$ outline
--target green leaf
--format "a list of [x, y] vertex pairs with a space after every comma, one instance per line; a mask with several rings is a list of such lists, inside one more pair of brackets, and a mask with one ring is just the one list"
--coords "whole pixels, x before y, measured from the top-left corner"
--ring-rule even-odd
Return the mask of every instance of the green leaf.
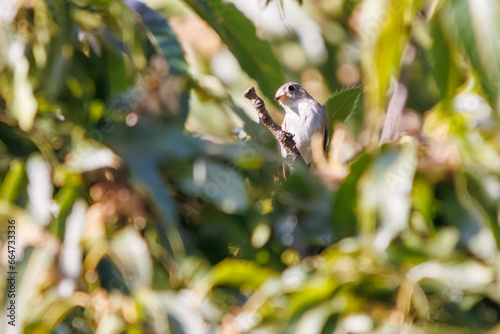
[[125, 3], [134, 11], [139, 14], [142, 20], [142, 28], [146, 30], [146, 33], [157, 52], [163, 55], [167, 61], [170, 67], [170, 73], [177, 74], [188, 74], [188, 65], [184, 57], [184, 53], [178, 41], [175, 33], [170, 26], [168, 22], [161, 14], [150, 8], [142, 2], [133, 0], [127, 0]]
[[[157, 294], [160, 303], [165, 312], [168, 316], [169, 325], [170, 329], [169, 333], [202, 333], [206, 332], [206, 323], [202, 317], [200, 312], [196, 312], [195, 308], [180, 294], [175, 293], [172, 291], [168, 291]], [[149, 300], [145, 301], [149, 304]]]
[[278, 273], [271, 269], [262, 267], [251, 261], [232, 259], [226, 259], [211, 268], [211, 270], [195, 285], [195, 292], [196, 296], [200, 301], [214, 286], [221, 285], [230, 285], [236, 287], [240, 287], [244, 286], [256, 289], [262, 285], [265, 281], [274, 277], [278, 277]]
[[442, 197], [442, 211], [447, 223], [458, 228], [460, 232], [460, 241], [465, 244], [469, 242], [472, 238], [478, 234], [482, 226], [485, 226], [482, 216], [475, 203], [471, 202], [466, 190], [461, 187], [459, 189], [455, 188], [438, 187], [438, 196]]
[[466, 174], [467, 188], [472, 198], [476, 200], [477, 204], [481, 206], [485, 211], [489, 219], [489, 225], [497, 246], [500, 250], [500, 227], [498, 224], [498, 198], [488, 189], [493, 189], [499, 184], [495, 177], [486, 175], [479, 170], [470, 169]]
[[[13, 98], [12, 105], [10, 106], [12, 114], [18, 121], [19, 127], [24, 131], [28, 131], [32, 128], [34, 120], [38, 110], [37, 100], [35, 99], [33, 87], [29, 77], [29, 71], [30, 65], [27, 58], [24, 56], [23, 51], [24, 46], [17, 45], [19, 47], [10, 49], [11, 57], [16, 57], [16, 64], [14, 68], [13, 93], [12, 91]], [[18, 52], [14, 56], [14, 50]]]
[[464, 49], [469, 58], [471, 64], [479, 78], [483, 88], [493, 109], [500, 113], [500, 92], [499, 88], [500, 76], [500, 46], [497, 41], [500, 34], [500, 4], [496, 1], [487, 1], [473, 2], [465, 0], [453, 0], [451, 4], [449, 12], [444, 15], [449, 15], [452, 23], [446, 28], [457, 33], [459, 40], [463, 43]]
[[201, 154], [204, 144], [199, 140], [185, 135], [174, 125], [162, 128], [152, 127], [147, 123], [140, 123], [133, 128], [128, 128], [124, 126], [117, 126], [111, 135], [105, 138], [105, 142], [120, 156], [127, 162], [134, 174], [134, 180], [138, 188], [146, 191], [153, 203], [153, 209], [157, 212], [168, 239], [174, 255], [181, 257], [185, 255], [184, 247], [179, 230], [179, 213], [175, 202], [171, 196], [168, 186], [163, 181], [158, 169], [161, 163], [167, 161], [174, 161], [191, 157], [196, 154]]
[[248, 197], [241, 176], [228, 166], [200, 159], [195, 162], [194, 169], [194, 179], [189, 179], [185, 178], [181, 180], [180, 185], [188, 194], [205, 198], [225, 213], [231, 214], [244, 211], [249, 206]]
[[440, 92], [442, 102], [444, 103], [445, 108], [451, 107], [451, 100], [455, 94], [455, 90], [458, 88], [462, 81], [460, 75], [460, 69], [458, 65], [456, 42], [451, 37], [448, 29], [444, 29], [446, 20], [444, 12], [439, 12], [430, 20], [431, 34], [433, 41], [431, 49], [430, 47], [430, 52], [434, 65], [433, 63], [434, 76]]
[[363, 36], [364, 47], [362, 55], [362, 63], [365, 75], [364, 82], [366, 89], [366, 98], [365, 127], [369, 133], [370, 139], [374, 142], [378, 141], [380, 130], [382, 126], [383, 114], [385, 110], [390, 82], [392, 77], [398, 77], [400, 72], [402, 55], [410, 36], [413, 18], [420, 5], [420, 0], [390, 0], [385, 2], [375, 1], [366, 1], [364, 9], [366, 14], [362, 18], [367, 20], [362, 27], [366, 29], [371, 28], [369, 32], [365, 30]]
[[108, 78], [109, 78], [110, 96], [116, 96], [117, 94], [125, 92], [130, 86], [130, 80], [127, 74], [125, 63], [125, 60], [122, 54], [117, 53], [116, 50], [112, 49], [107, 46], [103, 47], [103, 60], [104, 60]]
[[356, 202], [358, 194], [357, 184], [362, 175], [371, 162], [373, 157], [367, 153], [362, 153], [359, 157], [350, 167], [351, 171], [346, 180], [341, 185], [334, 197], [333, 204], [333, 208], [334, 222], [333, 227], [335, 234], [335, 239], [339, 240], [346, 237], [351, 236], [355, 233], [357, 226], [356, 208], [357, 206]]
[[429, 302], [425, 293], [421, 287], [417, 284], [415, 284], [413, 288], [412, 297], [412, 304], [416, 311], [419, 316], [424, 319], [427, 320], [429, 319], [431, 312]]
[[242, 69], [251, 77], [256, 80], [265, 96], [271, 100], [273, 100], [277, 89], [284, 83], [284, 76], [281, 65], [275, 56], [268, 42], [257, 38], [254, 24], [232, 5], [219, 0], [201, 1], [203, 0], [184, 0], [188, 5], [204, 20], [214, 29], [237, 59]]
[[302, 311], [311, 307], [316, 306], [321, 303], [332, 298], [333, 294], [337, 289], [338, 285], [332, 278], [315, 277], [315, 279], [302, 283], [299, 289], [291, 295], [287, 307], [287, 312], [292, 316], [299, 314]]
[[[411, 206], [411, 191], [418, 162], [417, 157], [417, 140], [404, 144], [399, 150], [392, 149], [388, 146], [384, 146], [385, 150], [376, 159], [370, 168], [366, 171], [358, 185], [360, 193], [358, 208], [359, 221], [363, 222], [362, 231], [368, 235], [374, 233], [373, 245], [376, 250], [385, 250], [393, 239], [407, 227]], [[378, 228], [374, 231], [377, 222], [379, 222]]]
[[20, 190], [20, 187], [25, 176], [25, 167], [23, 163], [20, 159], [15, 159], [10, 162], [10, 168], [2, 183], [0, 187], [0, 200], [4, 200], [13, 203], [17, 198]]
[[153, 268], [149, 251], [146, 242], [135, 228], [131, 226], [128, 226], [117, 233], [110, 241], [110, 254], [113, 261], [119, 268], [122, 273], [126, 274], [127, 280], [127, 285], [132, 288], [151, 285]]
[[158, 169], [159, 167], [153, 159], [146, 154], [132, 154], [130, 152], [124, 157], [135, 175], [134, 180], [138, 188], [144, 189], [149, 196], [154, 206], [154, 211], [158, 213], [159, 219], [164, 229], [174, 256], [181, 258], [185, 256], [185, 250], [179, 230], [179, 214], [175, 202], [169, 193], [169, 189], [163, 181]]
[[331, 138], [335, 124], [337, 123], [344, 122], [352, 115], [362, 93], [362, 87], [357, 87], [355, 88], [349, 88], [335, 93], [325, 102], [325, 106], [329, 116], [329, 138]]
[[64, 185], [57, 193], [53, 201], [59, 205], [59, 213], [54, 223], [50, 224], [51, 231], [56, 235], [62, 240], [65, 232], [65, 225], [66, 219], [69, 215], [74, 204], [77, 198], [82, 195], [82, 180], [81, 175], [77, 174], [68, 174], [65, 181]]

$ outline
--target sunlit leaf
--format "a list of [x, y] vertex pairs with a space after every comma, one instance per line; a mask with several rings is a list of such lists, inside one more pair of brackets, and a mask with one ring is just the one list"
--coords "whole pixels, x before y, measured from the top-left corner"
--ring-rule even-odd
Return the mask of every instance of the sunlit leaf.
[[292, 316], [310, 307], [319, 305], [323, 301], [331, 299], [333, 294], [336, 290], [337, 286], [333, 280], [327, 279], [317, 279], [315, 280], [309, 281], [301, 285], [300, 289], [291, 295], [288, 304], [287, 312]]
[[[81, 259], [83, 255], [83, 250], [80, 244], [84, 231], [86, 220], [86, 212], [88, 205], [83, 199], [79, 199], [75, 203], [70, 214], [67, 219], [64, 237], [64, 248], [61, 255], [60, 264], [61, 271], [69, 278], [74, 280], [78, 279], [82, 269], [82, 264]], [[62, 295], [73, 293], [74, 287], [68, 291], [64, 291]]]
[[500, 32], [500, 5], [495, 1], [477, 1], [457, 0], [452, 2], [448, 14], [451, 18], [452, 26], [448, 26], [448, 30], [458, 33], [458, 38], [463, 44], [464, 48], [475, 71], [479, 77], [481, 84], [493, 109], [499, 111], [499, 100], [500, 64], [500, 47], [496, 41], [496, 37]]
[[25, 131], [29, 131], [32, 127], [37, 110], [37, 102], [34, 95], [32, 83], [29, 81], [28, 74], [30, 69], [30, 65], [27, 58], [24, 56], [23, 51], [25, 45], [18, 41], [18, 42], [10, 46], [11, 58], [16, 59], [14, 69], [13, 98], [12, 105], [10, 106], [13, 116], [18, 120], [20, 128]]
[[365, 72], [364, 80], [366, 89], [365, 96], [365, 127], [369, 132], [371, 140], [376, 140], [382, 124], [382, 118], [386, 105], [391, 78], [399, 75], [402, 55], [410, 36], [413, 18], [420, 6], [420, 0], [397, 0], [379, 1], [372, 0], [364, 2], [362, 21], [362, 34], [361, 38], [363, 43], [362, 65]]
[[268, 99], [273, 100], [275, 95], [275, 91], [285, 82], [281, 65], [274, 55], [269, 43], [257, 37], [253, 23], [240, 12], [236, 8], [233, 4], [227, 3], [220, 0], [203, 1], [197, 0], [184, 0], [188, 5], [204, 20], [215, 30], [237, 59], [241, 67], [248, 75], [256, 80], [265, 95]]
[[334, 223], [333, 228], [338, 239], [353, 235], [355, 233], [357, 226], [356, 210], [357, 206], [356, 202], [358, 194], [357, 184], [361, 176], [373, 158], [369, 154], [363, 153], [351, 166], [351, 171], [348, 177], [341, 185], [334, 197], [333, 205]]
[[36, 222], [43, 227], [48, 224], [51, 217], [51, 213], [53, 194], [53, 187], [50, 167], [46, 161], [38, 154], [33, 154], [28, 160], [26, 166], [26, 172], [28, 179], [28, 186], [29, 206], [32, 218]]
[[355, 107], [359, 101], [360, 96], [363, 90], [359, 87], [357, 88], [352, 88], [346, 89], [336, 93], [332, 96], [325, 102], [325, 106], [329, 116], [329, 138], [331, 138], [335, 124], [339, 122], [344, 122], [351, 116], [354, 111]]
[[203, 298], [215, 285], [231, 285], [237, 287], [245, 286], [255, 289], [257, 288], [268, 279], [273, 277], [277, 277], [277, 273], [271, 269], [262, 267], [253, 262], [242, 260], [226, 259], [215, 266], [198, 282], [195, 289], [198, 297]]
[[25, 166], [21, 161], [17, 160], [12, 160], [10, 164], [10, 168], [7, 174], [3, 180], [0, 187], [0, 199], [5, 200], [10, 202], [14, 202], [18, 195], [20, 190], [22, 180], [24, 179]]
[[466, 192], [464, 188], [459, 188], [456, 192], [451, 188], [446, 188], [444, 187], [438, 191], [438, 196], [442, 197], [442, 211], [448, 223], [458, 228], [460, 232], [460, 241], [466, 243], [479, 232], [480, 228], [485, 225], [483, 218], [475, 203], [468, 200], [469, 196]]
[[76, 174], [67, 174], [66, 177], [64, 186], [59, 189], [55, 196], [54, 201], [58, 206], [58, 214], [56, 218], [56, 222], [51, 226], [51, 231], [61, 239], [62, 239], [65, 232], [65, 225], [66, 219], [70, 213], [74, 203], [77, 198], [82, 195], [82, 180], [80, 175]]
[[374, 248], [381, 250], [385, 250], [393, 239], [407, 227], [411, 205], [411, 200], [410, 196], [414, 177], [417, 167], [416, 142], [411, 142], [405, 144], [400, 151], [388, 149], [379, 156], [368, 171], [363, 176], [359, 184], [360, 190], [360, 197], [358, 209], [359, 214], [358, 219], [363, 222], [363, 230], [368, 233], [371, 233], [375, 227], [376, 222], [380, 220], [380, 225], [374, 236]]
[[201, 160], [197, 160], [193, 167], [193, 180], [185, 179], [180, 184], [187, 193], [193, 196], [197, 196], [202, 197], [213, 203], [226, 213], [234, 213], [241, 212], [248, 207], [248, 197], [241, 177], [230, 167], [207, 161]]
[[458, 65], [457, 50], [455, 42], [447, 29], [442, 28], [446, 25], [445, 13], [440, 12], [432, 18], [430, 23], [433, 42], [431, 49], [431, 53], [434, 64], [433, 63], [434, 76], [438, 85], [443, 103], [449, 108], [451, 100], [455, 93], [455, 91], [461, 83], [460, 73], [460, 69]]
[[489, 224], [497, 246], [497, 248], [500, 248], [500, 228], [498, 224], [498, 212], [499, 208], [498, 203], [500, 194], [489, 189], [496, 189], [499, 185], [498, 181], [494, 178], [486, 176], [476, 169], [466, 175], [469, 193], [485, 211], [489, 219]]
[[130, 287], [145, 286], [149, 286], [152, 281], [152, 264], [150, 260], [150, 254], [146, 242], [134, 228], [130, 227], [122, 230], [113, 237], [110, 243], [112, 258], [114, 261], [125, 275], [127, 283]]
[[[3, 6], [0, 15], [0, 165], [0, 242], [3, 256], [4, 319], [8, 319], [9, 293], [15, 285], [16, 327], [2, 321], [0, 330], [33, 333], [279, 333], [497, 333], [500, 321], [498, 284], [500, 175], [500, 132], [495, 117], [499, 108], [499, 4], [492, 0], [422, 1], [418, 0], [312, 1], [239, 2], [220, 0], [155, 1], [81, 0], [69, 2], [34, 0]], [[285, 80], [300, 81], [314, 96], [328, 96], [326, 89], [337, 90], [327, 103], [331, 129], [345, 127], [346, 139], [333, 141], [345, 174], [332, 178], [329, 165], [302, 167], [284, 180], [276, 174], [282, 161], [273, 136], [239, 105], [244, 102], [241, 94], [254, 79], [268, 99]], [[398, 142], [377, 144], [389, 96], [399, 96], [391, 82], [405, 87], [401, 118], [394, 122], [403, 133]], [[228, 48], [239, 63], [223, 69], [231, 72], [230, 88], [215, 80], [217, 57]], [[307, 55], [326, 45], [327, 56], [319, 63], [311, 63]], [[315, 38], [305, 51], [301, 43], [313, 28]], [[362, 86], [341, 89], [340, 84], [356, 85], [362, 80]], [[183, 49], [170, 25], [176, 27]], [[187, 122], [182, 117], [188, 110], [192, 112]], [[192, 85], [196, 94], [187, 94]]]
[[175, 33], [170, 26], [168, 22], [162, 15], [150, 8], [142, 2], [134, 0], [128, 0], [124, 2], [133, 10], [140, 15], [144, 28], [147, 28], [151, 33], [148, 37], [152, 40], [153, 44], [161, 53], [166, 59], [170, 67], [170, 72], [176, 74], [188, 74], [188, 66], [184, 57], [184, 53], [178, 41]]

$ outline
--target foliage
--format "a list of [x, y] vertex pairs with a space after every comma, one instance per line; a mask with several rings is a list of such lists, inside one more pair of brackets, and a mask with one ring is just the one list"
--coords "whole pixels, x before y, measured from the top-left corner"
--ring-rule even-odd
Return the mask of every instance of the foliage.
[[[16, 221], [17, 329], [27, 333], [409, 333], [493, 333], [499, 331], [500, 163], [499, 98], [500, 56], [496, 39], [500, 31], [500, 6], [494, 1], [439, 0], [426, 2], [414, 0], [270, 1], [256, 12], [250, 2], [211, 0], [146, 1], [156, 11], [138, 1], [37, 0], [7, 4], [0, 18], [0, 174], [1, 289], [7, 290], [7, 221]], [[285, 181], [276, 178], [282, 162], [271, 133], [254, 121], [256, 113], [240, 95], [249, 85], [258, 85], [274, 117], [280, 117], [272, 105], [274, 92], [286, 79], [300, 81], [318, 101], [335, 91], [325, 104], [330, 114], [331, 146], [327, 159], [311, 170], [298, 167]], [[394, 81], [407, 87], [406, 105], [398, 128], [400, 135], [396, 142], [378, 144], [384, 115], [395, 95]], [[9, 298], [6, 292], [2, 294], [3, 320]], [[2, 333], [12, 329], [3, 321]]]

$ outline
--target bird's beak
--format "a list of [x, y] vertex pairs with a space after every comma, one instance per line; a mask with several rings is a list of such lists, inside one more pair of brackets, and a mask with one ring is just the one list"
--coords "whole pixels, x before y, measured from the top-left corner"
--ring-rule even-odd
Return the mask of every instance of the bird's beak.
[[277, 96], [276, 96], [274, 100], [282, 102], [281, 101], [286, 98], [286, 94], [281, 95]]

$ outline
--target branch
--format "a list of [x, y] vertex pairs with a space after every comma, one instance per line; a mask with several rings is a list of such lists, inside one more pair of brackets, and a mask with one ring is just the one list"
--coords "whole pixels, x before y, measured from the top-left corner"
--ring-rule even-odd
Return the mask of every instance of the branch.
[[254, 87], [251, 87], [245, 91], [243, 95], [246, 98], [253, 104], [254, 108], [258, 111], [258, 115], [261, 122], [265, 125], [278, 141], [283, 149], [284, 148], [288, 159], [293, 162], [297, 161], [301, 161], [305, 163], [293, 139], [294, 135], [288, 132], [282, 130], [282, 128], [274, 122], [266, 108], [264, 102], [256, 93]]

